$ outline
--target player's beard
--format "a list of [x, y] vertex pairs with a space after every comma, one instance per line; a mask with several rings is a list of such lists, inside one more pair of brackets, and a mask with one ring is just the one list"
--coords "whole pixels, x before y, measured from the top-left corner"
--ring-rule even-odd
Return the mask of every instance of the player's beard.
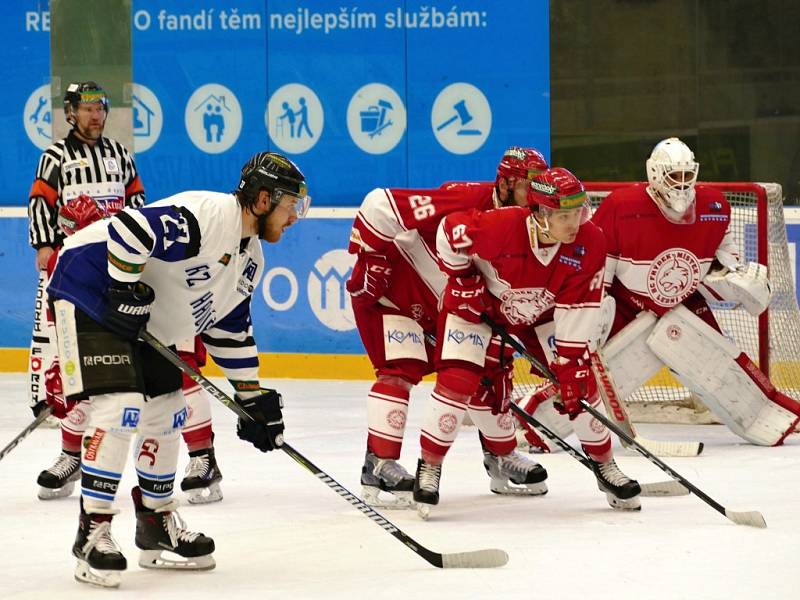
[[97, 126], [90, 126], [85, 129], [79, 125], [76, 125], [75, 128], [77, 132], [83, 139], [95, 142], [100, 139], [103, 133], [104, 129], [104, 124]]
[[269, 217], [272, 213], [271, 211], [258, 216], [258, 236], [260, 240], [272, 243], [278, 242], [282, 234], [282, 228], [276, 228], [273, 222], [269, 221]]

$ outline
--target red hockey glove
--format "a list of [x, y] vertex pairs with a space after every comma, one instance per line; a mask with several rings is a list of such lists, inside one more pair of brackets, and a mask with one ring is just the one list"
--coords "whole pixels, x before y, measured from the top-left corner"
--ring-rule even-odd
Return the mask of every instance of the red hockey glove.
[[64, 419], [69, 411], [77, 403], [74, 401], [66, 402], [64, 396], [59, 364], [58, 359], [55, 359], [50, 367], [46, 370], [44, 375], [46, 404], [52, 407], [52, 414], [59, 419]]
[[570, 361], [562, 364], [557, 362], [551, 363], [550, 368], [558, 380], [559, 389], [561, 397], [560, 401], [555, 403], [556, 408], [563, 414], [569, 415], [571, 420], [583, 411], [580, 401], [593, 399], [597, 393], [597, 385], [593, 374], [589, 366]]
[[364, 252], [359, 254], [351, 275], [346, 284], [346, 288], [350, 294], [354, 303], [373, 304], [379, 301], [388, 288], [392, 271], [391, 266], [386, 256], [378, 254]]
[[471, 323], [481, 323], [481, 313], [486, 311], [489, 305], [488, 293], [482, 278], [479, 274], [466, 277], [450, 277], [443, 294], [443, 308], [445, 312], [454, 314]]
[[496, 336], [491, 339], [486, 355], [485, 364], [485, 374], [481, 381], [482, 387], [479, 391], [483, 393], [483, 402], [492, 407], [492, 415], [508, 412], [513, 386], [513, 349]]

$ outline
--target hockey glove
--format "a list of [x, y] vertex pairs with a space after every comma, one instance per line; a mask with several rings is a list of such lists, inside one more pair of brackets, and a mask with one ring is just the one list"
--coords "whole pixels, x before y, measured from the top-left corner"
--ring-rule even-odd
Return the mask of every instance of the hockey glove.
[[481, 387], [478, 392], [483, 394], [483, 403], [491, 407], [492, 415], [503, 414], [508, 411], [513, 387], [513, 349], [495, 337], [491, 341], [488, 348], [485, 363], [486, 371], [481, 380]]
[[126, 283], [113, 281], [106, 292], [107, 306], [101, 323], [108, 329], [121, 337], [131, 340], [136, 340], [140, 331], [149, 321], [151, 307], [154, 300], [154, 290], [148, 285], [142, 282]]
[[479, 274], [465, 277], [450, 277], [445, 288], [442, 301], [444, 311], [453, 314], [471, 323], [481, 323], [481, 313], [486, 311], [489, 305], [488, 293], [482, 278]]
[[354, 303], [369, 304], [376, 304], [387, 290], [389, 285], [392, 269], [386, 256], [364, 252], [359, 254], [351, 275], [346, 284], [346, 288]]
[[558, 381], [560, 396], [560, 402], [555, 400], [554, 404], [558, 411], [569, 416], [572, 421], [583, 409], [580, 403], [581, 400], [591, 401], [597, 395], [597, 385], [593, 374], [589, 366], [575, 361], [564, 363], [553, 362], [550, 366]]
[[264, 453], [278, 448], [283, 445], [283, 438], [284, 426], [281, 409], [283, 405], [281, 394], [272, 389], [261, 388], [261, 395], [247, 398], [236, 396], [236, 401], [253, 419], [247, 419], [239, 418], [237, 426], [237, 434], [239, 438], [248, 441]]

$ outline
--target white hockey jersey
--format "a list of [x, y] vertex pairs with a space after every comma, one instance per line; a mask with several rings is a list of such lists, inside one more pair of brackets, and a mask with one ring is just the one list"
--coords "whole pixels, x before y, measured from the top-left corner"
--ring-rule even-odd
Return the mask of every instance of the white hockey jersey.
[[51, 298], [68, 300], [100, 323], [106, 308], [106, 291], [111, 281], [132, 282], [140, 280], [155, 289], [155, 300], [147, 330], [165, 344], [174, 344], [201, 334], [210, 354], [234, 384], [242, 382], [241, 392], [257, 380], [258, 360], [250, 316], [250, 299], [263, 274], [264, 260], [260, 242], [256, 236], [242, 239], [241, 209], [233, 195], [211, 192], [192, 191], [180, 193], [139, 209], [125, 209], [112, 219], [98, 221], [66, 239], [47, 290]]

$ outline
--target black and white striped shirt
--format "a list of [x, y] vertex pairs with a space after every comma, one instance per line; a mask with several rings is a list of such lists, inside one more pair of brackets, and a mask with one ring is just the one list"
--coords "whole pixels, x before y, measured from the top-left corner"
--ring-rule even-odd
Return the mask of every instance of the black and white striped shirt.
[[87, 194], [106, 207], [110, 214], [116, 213], [125, 206], [141, 207], [145, 200], [144, 191], [132, 156], [124, 146], [111, 138], [102, 137], [92, 146], [80, 141], [71, 130], [67, 137], [53, 144], [45, 150], [39, 161], [35, 180], [31, 189], [28, 206], [29, 224], [29, 242], [34, 249], [60, 245], [64, 236], [57, 228], [56, 219], [60, 206], [81, 194]]

